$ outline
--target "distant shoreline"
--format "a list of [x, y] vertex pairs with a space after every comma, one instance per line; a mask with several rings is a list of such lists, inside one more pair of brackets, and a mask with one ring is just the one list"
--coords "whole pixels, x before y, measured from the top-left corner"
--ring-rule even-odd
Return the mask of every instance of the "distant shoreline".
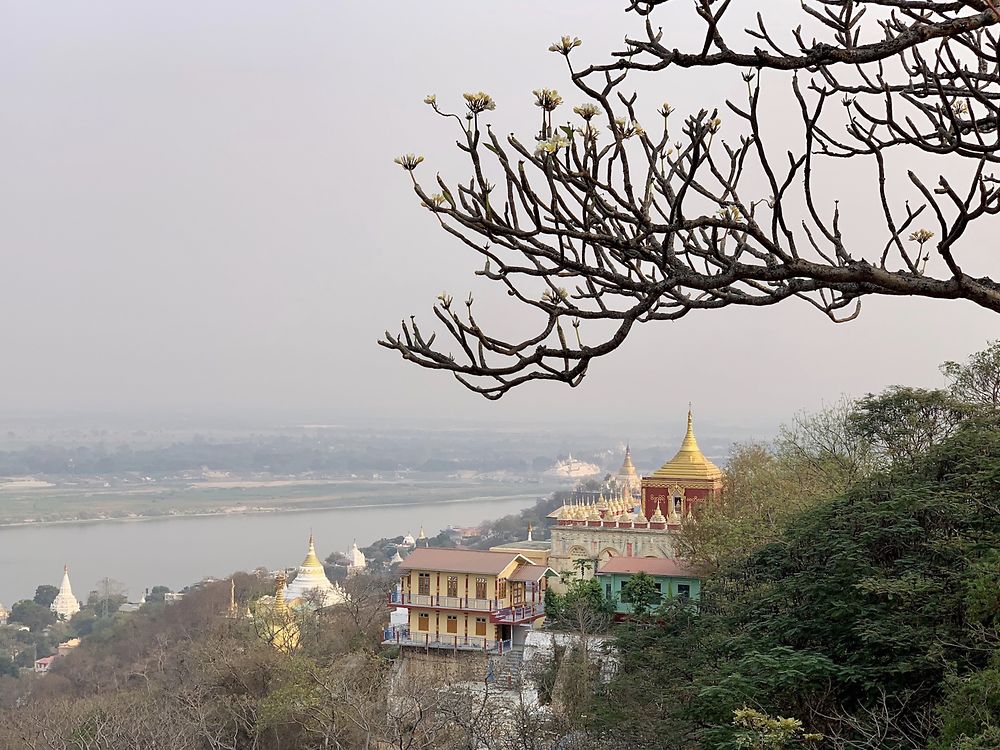
[[350, 510], [391, 507], [406, 507], [457, 504], [481, 501], [494, 502], [515, 501], [542, 497], [557, 490], [553, 489], [546, 493], [526, 493], [500, 496], [492, 495], [454, 499], [405, 501], [377, 503], [354, 503], [342, 505], [328, 506], [242, 508], [234, 506], [230, 509], [222, 509], [217, 511], [135, 516], [131, 517], [83, 518], [25, 522], [21, 521], [0, 523], [0, 530], [8, 529], [42, 527], [60, 525], [78, 525], [100, 523], [121, 523], [208, 518], [271, 514], [286, 514], [306, 512]]

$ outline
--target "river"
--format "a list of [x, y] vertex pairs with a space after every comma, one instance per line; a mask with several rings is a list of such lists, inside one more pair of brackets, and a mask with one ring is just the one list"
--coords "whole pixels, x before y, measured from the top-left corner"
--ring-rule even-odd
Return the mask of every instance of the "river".
[[153, 585], [165, 585], [175, 590], [209, 576], [223, 578], [234, 572], [264, 566], [270, 569], [298, 565], [304, 557], [310, 530], [315, 534], [317, 552], [322, 559], [334, 551], [347, 551], [355, 539], [362, 548], [378, 538], [417, 533], [422, 525], [430, 536], [449, 525], [472, 525], [526, 508], [537, 500], [539, 492], [499, 497], [478, 497], [454, 501], [372, 507], [342, 507], [333, 509], [210, 516], [193, 516], [131, 521], [104, 521], [0, 528], [0, 601], [9, 606], [13, 601], [32, 597], [37, 584], [59, 584], [63, 565], [68, 563], [75, 595], [83, 601], [101, 578], [109, 577], [124, 584], [132, 601]]

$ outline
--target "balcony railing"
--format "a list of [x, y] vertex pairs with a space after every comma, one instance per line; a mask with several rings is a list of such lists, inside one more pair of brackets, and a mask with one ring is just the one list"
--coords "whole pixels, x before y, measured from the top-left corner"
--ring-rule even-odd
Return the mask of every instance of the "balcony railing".
[[455, 597], [436, 595], [429, 595], [394, 592], [390, 596], [389, 603], [394, 605], [409, 606], [417, 606], [441, 608], [471, 610], [487, 612], [499, 611], [503, 605], [497, 600], [466, 597]]
[[510, 639], [500, 641], [488, 639], [482, 636], [465, 636], [453, 634], [412, 633], [406, 628], [388, 628], [383, 631], [383, 645], [397, 645], [401, 646], [452, 650], [457, 651], [483, 651], [489, 653], [503, 654], [511, 650], [511, 643]]
[[514, 624], [531, 620], [544, 615], [544, 603], [539, 602], [514, 606], [501, 609], [491, 613], [491, 621], [497, 623]]

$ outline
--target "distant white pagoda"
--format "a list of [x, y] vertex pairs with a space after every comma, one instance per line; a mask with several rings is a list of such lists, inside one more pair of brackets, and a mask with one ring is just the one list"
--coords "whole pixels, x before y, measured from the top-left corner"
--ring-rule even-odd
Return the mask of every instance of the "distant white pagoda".
[[80, 604], [73, 594], [68, 573], [68, 566], [64, 566], [64, 573], [58, 594], [53, 601], [50, 608], [60, 620], [67, 620], [80, 611]]
[[358, 547], [355, 540], [348, 554], [350, 561], [348, 568], [349, 573], [354, 574], [362, 571], [366, 567], [367, 563], [365, 555]]
[[341, 588], [331, 582], [326, 575], [323, 565], [316, 554], [313, 536], [310, 534], [307, 555], [299, 567], [296, 576], [292, 582], [288, 584], [284, 591], [285, 600], [292, 606], [314, 603], [319, 606], [324, 607], [345, 602], [345, 595]]
[[0, 625], [4, 625], [7, 623], [9, 616], [9, 612], [4, 606], [2, 602], [0, 602]]
[[416, 546], [416, 541], [412, 534], [408, 533], [403, 539], [402, 544], [404, 546], [411, 547], [411, 548]]

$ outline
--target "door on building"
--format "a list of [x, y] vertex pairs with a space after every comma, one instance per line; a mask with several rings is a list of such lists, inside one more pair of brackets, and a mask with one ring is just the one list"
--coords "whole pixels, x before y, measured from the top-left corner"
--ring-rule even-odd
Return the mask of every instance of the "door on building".
[[458, 630], [458, 620], [457, 615], [447, 615], [447, 633], [452, 634], [457, 634]]

